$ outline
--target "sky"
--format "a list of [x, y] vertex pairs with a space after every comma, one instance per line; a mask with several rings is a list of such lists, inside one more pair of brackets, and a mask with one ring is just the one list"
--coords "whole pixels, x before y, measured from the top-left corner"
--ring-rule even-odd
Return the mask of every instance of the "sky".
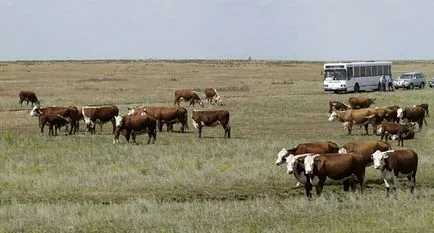
[[434, 0], [219, 0], [0, 0], [0, 60], [49, 60], [78, 59], [247, 59], [304, 60], [422, 60], [434, 59]]

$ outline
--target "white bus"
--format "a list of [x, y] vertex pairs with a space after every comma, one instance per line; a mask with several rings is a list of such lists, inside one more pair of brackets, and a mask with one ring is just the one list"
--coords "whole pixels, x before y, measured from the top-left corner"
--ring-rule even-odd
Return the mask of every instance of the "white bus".
[[392, 61], [365, 61], [363, 62], [352, 62], [330, 63], [324, 64], [323, 73], [322, 71], [323, 77], [324, 91], [332, 91], [336, 93], [341, 92], [350, 92], [369, 91], [378, 90], [380, 85], [380, 78], [385, 75], [392, 75]]

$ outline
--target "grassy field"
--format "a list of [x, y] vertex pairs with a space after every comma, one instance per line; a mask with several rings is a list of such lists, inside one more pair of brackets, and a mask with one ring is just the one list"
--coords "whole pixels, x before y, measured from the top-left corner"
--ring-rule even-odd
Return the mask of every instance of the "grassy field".
[[[322, 92], [321, 62], [235, 61], [66, 61], [48, 62], [0, 62], [0, 167], [0, 232], [307, 232], [432, 232], [434, 225], [434, 138], [434, 117], [427, 118], [428, 125], [413, 140], [405, 141], [406, 147], [415, 150], [420, 155], [415, 195], [410, 195], [404, 181], [397, 197], [386, 199], [383, 182], [379, 182], [379, 173], [371, 167], [367, 169], [367, 181], [373, 188], [363, 193], [342, 193], [342, 186], [335, 182], [328, 182], [323, 197], [309, 202], [305, 200], [303, 188], [294, 188], [296, 179], [286, 174], [285, 167], [277, 167], [274, 163], [280, 150], [304, 142], [318, 140], [331, 140], [341, 145], [349, 141], [380, 138], [376, 136], [362, 136], [363, 130], [356, 129], [354, 135], [348, 137], [340, 123], [327, 121], [329, 100], [347, 101], [349, 96], [367, 96], [377, 98], [375, 106], [401, 105], [408, 106], [420, 103], [427, 103], [434, 107], [434, 89], [401, 90], [393, 92], [374, 92], [355, 94], [331, 94]], [[18, 91], [33, 90], [39, 96], [42, 106], [84, 104], [116, 104], [123, 115], [127, 113], [127, 107], [137, 105], [172, 106], [175, 90], [184, 88], [195, 89], [203, 95], [203, 89], [210, 86], [218, 89], [225, 106], [206, 105], [206, 109], [228, 109], [231, 114], [232, 138], [224, 139], [222, 127], [204, 128], [203, 137], [199, 140], [190, 120], [188, 133], [158, 133], [156, 145], [146, 145], [147, 135], [138, 136], [138, 145], [127, 144], [122, 136], [118, 145], [112, 145], [111, 124], [104, 125], [103, 132], [93, 136], [84, 132], [70, 136], [40, 136], [37, 119], [28, 115], [30, 107], [18, 105]], [[414, 70], [424, 71], [428, 77], [434, 76], [434, 62], [394, 62], [394, 78], [397, 73]]]

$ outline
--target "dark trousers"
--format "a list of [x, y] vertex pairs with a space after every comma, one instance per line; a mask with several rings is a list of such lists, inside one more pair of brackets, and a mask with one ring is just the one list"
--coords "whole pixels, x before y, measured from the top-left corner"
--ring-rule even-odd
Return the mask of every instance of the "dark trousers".
[[381, 85], [382, 87], [382, 91], [386, 91], [386, 83], [382, 83]]
[[394, 91], [393, 86], [393, 82], [388, 82], [388, 90], [390, 91]]

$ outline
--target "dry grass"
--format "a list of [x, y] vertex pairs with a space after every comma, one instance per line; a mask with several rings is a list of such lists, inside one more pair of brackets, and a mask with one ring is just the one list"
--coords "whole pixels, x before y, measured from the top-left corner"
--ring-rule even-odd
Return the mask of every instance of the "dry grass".
[[[349, 96], [358, 95], [377, 97], [377, 106], [401, 105], [408, 106], [418, 103], [428, 103], [433, 106], [433, 89], [339, 95], [323, 93], [320, 74], [322, 62], [217, 61], [74, 61], [1, 63], [0, 68], [0, 141], [1, 154], [0, 231], [85, 232], [117, 231], [124, 232], [294, 232], [378, 232], [379, 230], [429, 232], [434, 222], [432, 198], [433, 177], [433, 116], [427, 119], [428, 126], [412, 140], [404, 142], [420, 154], [417, 195], [410, 196], [404, 187], [397, 200], [384, 198], [383, 184], [377, 184], [378, 172], [369, 167], [367, 177], [374, 188], [363, 195], [342, 193], [342, 187], [331, 181], [325, 189], [325, 198], [311, 202], [304, 201], [303, 189], [294, 189], [295, 180], [274, 164], [277, 152], [283, 147], [289, 147], [301, 142], [327, 139], [341, 144], [353, 140], [378, 138], [374, 136], [353, 135], [347, 137], [340, 124], [327, 122], [327, 100], [346, 101]], [[104, 125], [104, 133], [92, 136], [80, 131], [79, 135], [51, 137], [39, 135], [37, 120], [28, 116], [29, 107], [20, 108], [17, 94], [21, 90], [35, 90], [44, 106], [82, 104], [117, 104], [124, 115], [130, 105], [173, 105], [174, 90], [185, 88], [201, 90], [208, 86], [215, 87], [219, 92], [226, 106], [209, 105], [205, 108], [224, 108], [230, 110], [233, 139], [224, 139], [222, 127], [204, 129], [203, 138], [199, 140], [191, 124], [189, 133], [158, 133], [156, 145], [146, 145], [147, 136], [138, 136], [139, 145], [127, 145], [123, 139], [119, 145], [111, 145], [110, 125]], [[424, 70], [428, 76], [434, 75], [434, 65], [430, 62], [402, 62], [394, 64], [394, 74], [411, 70]], [[316, 219], [313, 225], [308, 219]]]

